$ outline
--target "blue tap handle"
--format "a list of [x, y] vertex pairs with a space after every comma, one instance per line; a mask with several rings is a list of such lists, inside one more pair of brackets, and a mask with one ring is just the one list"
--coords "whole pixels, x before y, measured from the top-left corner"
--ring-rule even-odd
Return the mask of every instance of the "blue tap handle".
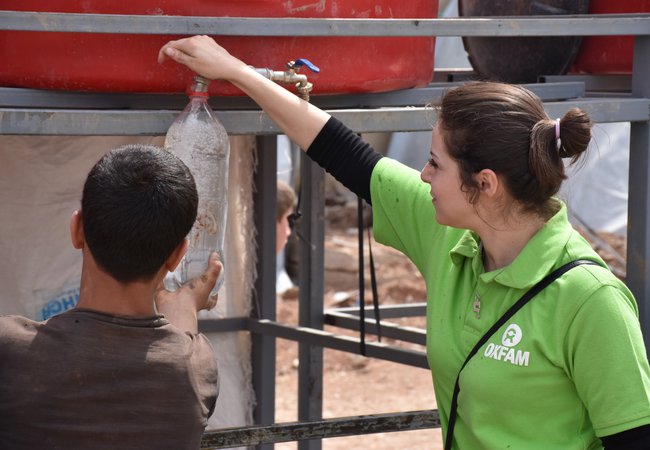
[[304, 58], [300, 58], [295, 60], [295, 65], [300, 67], [301, 66], [307, 66], [312, 72], [319, 73], [320, 69], [308, 60]]

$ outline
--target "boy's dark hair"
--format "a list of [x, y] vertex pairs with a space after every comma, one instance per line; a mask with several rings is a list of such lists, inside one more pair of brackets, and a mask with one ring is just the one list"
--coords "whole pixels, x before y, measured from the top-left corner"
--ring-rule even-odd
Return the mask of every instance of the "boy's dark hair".
[[97, 264], [115, 279], [123, 283], [151, 279], [190, 231], [197, 214], [198, 196], [193, 176], [181, 160], [161, 148], [149, 145], [127, 145], [111, 151], [102, 157], [90, 171], [84, 185], [81, 210], [85, 240]]

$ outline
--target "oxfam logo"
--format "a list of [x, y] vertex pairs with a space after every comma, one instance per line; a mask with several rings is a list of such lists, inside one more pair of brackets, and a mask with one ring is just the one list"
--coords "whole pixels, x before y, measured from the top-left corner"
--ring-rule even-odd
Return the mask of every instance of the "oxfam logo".
[[510, 324], [506, 329], [501, 338], [501, 345], [490, 342], [486, 347], [484, 351], [484, 356], [494, 359], [498, 361], [507, 362], [511, 364], [523, 367], [527, 367], [529, 365], [530, 355], [530, 351], [518, 350], [513, 348], [521, 342], [522, 338], [522, 330], [517, 324]]
[[522, 337], [522, 330], [518, 325], [514, 324], [510, 324], [505, 331], [502, 336], [502, 345], [506, 347], [513, 347], [517, 345], [521, 341]]

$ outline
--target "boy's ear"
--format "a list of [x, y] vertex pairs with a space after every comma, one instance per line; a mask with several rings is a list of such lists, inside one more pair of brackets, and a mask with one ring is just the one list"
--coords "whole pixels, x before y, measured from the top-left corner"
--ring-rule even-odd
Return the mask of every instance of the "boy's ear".
[[71, 214], [70, 225], [70, 230], [71, 240], [72, 244], [75, 249], [82, 249], [85, 244], [85, 238], [83, 230], [83, 222], [80, 210], [76, 210]]
[[185, 238], [176, 248], [168, 258], [165, 262], [165, 268], [170, 272], [174, 271], [179, 263], [185, 254], [189, 246], [189, 239]]

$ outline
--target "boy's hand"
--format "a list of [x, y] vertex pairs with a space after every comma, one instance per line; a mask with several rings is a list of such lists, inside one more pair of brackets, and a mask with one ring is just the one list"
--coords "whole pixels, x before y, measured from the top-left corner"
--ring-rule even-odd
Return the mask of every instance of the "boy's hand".
[[207, 268], [201, 276], [189, 280], [174, 292], [167, 291], [161, 283], [154, 295], [154, 299], [158, 312], [164, 315], [170, 322], [183, 330], [197, 332], [197, 311], [204, 309], [210, 310], [215, 307], [217, 302], [217, 296], [210, 296], [210, 292], [214, 287], [223, 267], [219, 259], [218, 253], [214, 252], [210, 257]]

